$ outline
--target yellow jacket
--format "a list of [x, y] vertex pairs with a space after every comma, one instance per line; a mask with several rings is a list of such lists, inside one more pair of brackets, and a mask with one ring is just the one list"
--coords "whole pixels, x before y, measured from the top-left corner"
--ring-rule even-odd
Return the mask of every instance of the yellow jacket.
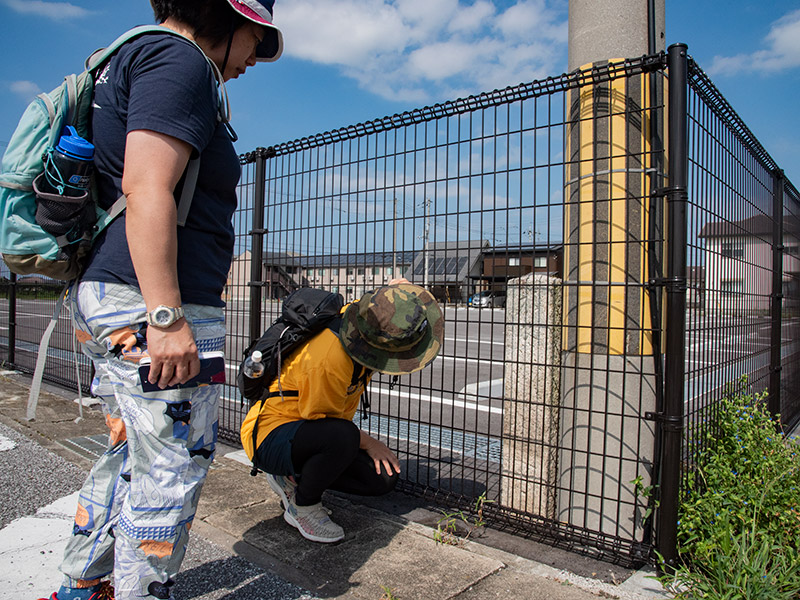
[[[366, 383], [361, 376], [354, 385], [354, 367], [358, 376], [363, 373], [363, 366], [354, 363], [344, 349], [337, 335], [329, 329], [325, 329], [287, 358], [281, 369], [280, 384], [283, 391], [297, 390], [298, 396], [274, 396], [253, 405], [248, 412], [240, 430], [241, 440], [248, 457], [253, 458], [253, 426], [258, 418], [257, 447], [261, 444], [270, 432], [280, 425], [296, 420], [311, 420], [329, 417], [351, 420], [355, 414]], [[270, 392], [278, 392], [279, 388], [277, 378], [270, 386]]]

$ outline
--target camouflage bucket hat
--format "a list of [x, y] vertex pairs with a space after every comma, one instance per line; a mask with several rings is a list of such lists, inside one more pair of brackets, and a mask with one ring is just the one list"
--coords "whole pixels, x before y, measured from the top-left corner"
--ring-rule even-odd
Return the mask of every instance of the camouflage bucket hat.
[[409, 284], [398, 284], [379, 288], [364, 295], [360, 301], [348, 305], [344, 313], [339, 335], [345, 349], [353, 360], [371, 369], [384, 373], [396, 375], [412, 373], [422, 369], [436, 357], [442, 345], [444, 323], [441, 311], [434, 297], [421, 287]]

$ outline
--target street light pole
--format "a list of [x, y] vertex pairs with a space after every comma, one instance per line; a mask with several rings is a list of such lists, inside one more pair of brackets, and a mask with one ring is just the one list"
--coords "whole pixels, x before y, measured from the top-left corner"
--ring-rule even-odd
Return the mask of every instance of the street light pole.
[[396, 196], [393, 199], [393, 251], [392, 274], [392, 278], [397, 278], [397, 267], [396, 244], [396, 211], [397, 201]]
[[430, 199], [426, 197], [424, 208], [425, 206], [424, 216], [425, 214], [424, 235], [424, 270], [423, 287], [428, 290], [429, 280], [429, 215], [428, 211], [430, 203]]

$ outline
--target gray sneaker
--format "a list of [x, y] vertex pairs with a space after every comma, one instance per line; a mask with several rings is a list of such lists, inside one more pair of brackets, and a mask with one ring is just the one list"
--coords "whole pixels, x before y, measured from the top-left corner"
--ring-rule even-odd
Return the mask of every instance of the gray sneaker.
[[302, 536], [312, 541], [324, 543], [338, 542], [344, 538], [344, 530], [329, 518], [327, 510], [319, 503], [309, 506], [296, 506], [293, 494], [287, 504], [283, 519], [288, 523], [298, 529]]
[[271, 489], [277, 494], [281, 501], [281, 505], [285, 510], [288, 506], [290, 497], [293, 497], [297, 484], [287, 477], [278, 475], [266, 474], [267, 481]]

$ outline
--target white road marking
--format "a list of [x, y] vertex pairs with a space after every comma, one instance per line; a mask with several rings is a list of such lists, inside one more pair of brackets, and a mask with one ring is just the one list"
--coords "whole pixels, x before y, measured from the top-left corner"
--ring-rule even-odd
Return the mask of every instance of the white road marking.
[[404, 398], [448, 406], [481, 412], [503, 415], [502, 408], [481, 405], [475, 402], [458, 399], [450, 399], [437, 396], [397, 391], [388, 392], [390, 391], [374, 386], [369, 386], [369, 394], [388, 395], [392, 395]]
[[0, 451], [7, 451], [12, 449], [16, 447], [16, 442], [4, 436], [0, 435]]

